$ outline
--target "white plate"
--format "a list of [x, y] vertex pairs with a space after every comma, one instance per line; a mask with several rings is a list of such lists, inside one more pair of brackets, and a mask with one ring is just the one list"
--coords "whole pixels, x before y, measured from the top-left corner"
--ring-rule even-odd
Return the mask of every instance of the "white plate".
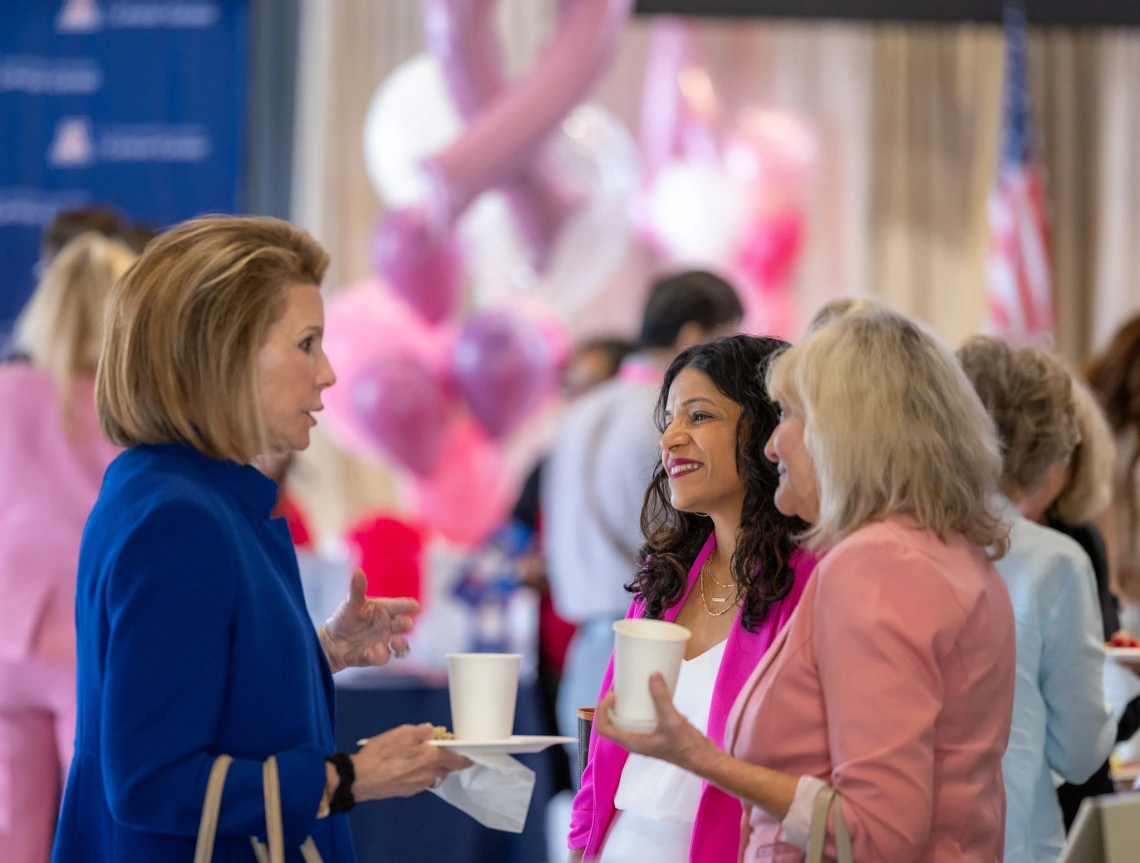
[[1140, 664], [1140, 648], [1121, 648], [1107, 647], [1105, 656], [1123, 665], [1135, 665]]
[[[454, 750], [462, 754], [530, 754], [540, 752], [554, 745], [576, 743], [578, 738], [558, 736], [524, 736], [516, 735], [504, 740], [489, 741], [435, 740], [426, 741], [431, 745]], [[365, 739], [356, 742], [358, 746], [362, 746], [369, 741]]]

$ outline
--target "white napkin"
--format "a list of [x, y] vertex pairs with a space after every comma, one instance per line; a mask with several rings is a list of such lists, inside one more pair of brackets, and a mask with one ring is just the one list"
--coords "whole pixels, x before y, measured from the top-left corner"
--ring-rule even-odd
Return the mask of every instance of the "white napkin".
[[472, 817], [486, 827], [520, 834], [524, 827], [536, 779], [535, 772], [511, 756], [499, 754], [463, 754], [474, 763], [472, 767], [451, 773], [438, 788], [430, 789], [439, 797]]

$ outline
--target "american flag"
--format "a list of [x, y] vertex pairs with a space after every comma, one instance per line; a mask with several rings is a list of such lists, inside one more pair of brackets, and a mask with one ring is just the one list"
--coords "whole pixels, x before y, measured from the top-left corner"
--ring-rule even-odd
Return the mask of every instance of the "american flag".
[[1008, 3], [1004, 12], [1005, 49], [1006, 53], [1001, 155], [995, 181], [988, 200], [989, 246], [986, 268], [987, 300], [985, 331], [1016, 344], [1051, 342], [1054, 320], [1049, 228], [1043, 170], [1033, 138], [1029, 114], [1026, 65], [1027, 23], [1023, 7]]

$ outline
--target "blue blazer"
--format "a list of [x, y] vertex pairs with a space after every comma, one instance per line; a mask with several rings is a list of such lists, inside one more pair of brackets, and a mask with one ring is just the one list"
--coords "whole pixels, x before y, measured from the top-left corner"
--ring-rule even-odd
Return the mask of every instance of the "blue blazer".
[[124, 453], [109, 467], [82, 541], [77, 584], [78, 706], [76, 749], [65, 790], [53, 859], [56, 863], [116, 861], [191, 861], [209, 770], [218, 753], [235, 757], [225, 785], [214, 860], [255, 861], [249, 837], [265, 835], [261, 761], [274, 753], [279, 763], [287, 860], [300, 860], [299, 845], [311, 834], [325, 862], [355, 861], [346, 815], [315, 819], [325, 784], [325, 755], [335, 751], [332, 677], [304, 603], [295, 554], [284, 519], [270, 519], [278, 486], [251, 467], [215, 460], [181, 445], [139, 446]]

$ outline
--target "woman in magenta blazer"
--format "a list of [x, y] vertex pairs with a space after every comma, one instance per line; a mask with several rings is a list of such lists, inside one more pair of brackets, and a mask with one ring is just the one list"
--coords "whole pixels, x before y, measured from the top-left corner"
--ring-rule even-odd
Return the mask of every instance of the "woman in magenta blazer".
[[0, 859], [8, 863], [40, 863], [49, 859], [61, 784], [70, 763], [75, 729], [75, 585], [80, 539], [106, 468], [118, 451], [103, 439], [94, 413], [93, 377], [102, 339], [105, 300], [112, 285], [134, 261], [134, 254], [123, 244], [89, 232], [68, 243], [47, 269], [17, 326], [16, 345], [31, 361], [0, 365], [0, 488], [5, 489], [5, 503], [0, 509], [0, 776], [13, 777], [11, 782], [0, 780]]
[[[678, 706], [718, 745], [722, 742], [728, 713], [742, 686], [788, 619], [807, 583], [812, 561], [796, 554], [793, 534], [807, 525], [777, 512], [771, 497], [778, 480], [774, 466], [761, 455], [762, 445], [777, 423], [776, 409], [766, 396], [760, 369], [787, 344], [776, 339], [737, 336], [687, 350], [668, 369], [657, 408], [662, 452], [643, 510], [643, 567], [629, 587], [635, 596], [627, 617], [646, 617], [678, 622], [692, 631], [676, 693]], [[689, 774], [647, 759], [633, 758], [620, 746], [594, 735], [580, 793], [575, 798], [569, 842], [573, 859], [599, 859], [607, 863], [637, 860], [727, 862], [736, 860], [741, 809], [739, 800]], [[603, 682], [602, 694], [611, 688], [612, 659]]]
[[[790, 621], [742, 689], [727, 725], [723, 750], [673, 711], [659, 679], [651, 684], [661, 721], [654, 735], [625, 734], [607, 720], [612, 694], [599, 705], [594, 728], [629, 749], [679, 765], [744, 801], [741, 861], [799, 861], [806, 846], [815, 798], [828, 785], [837, 790], [858, 863], [922, 861], [992, 863], [1002, 858], [1005, 808], [1001, 761], [1010, 733], [1016, 657], [1013, 615], [1008, 592], [990, 560], [1004, 553], [1008, 534], [994, 498], [1002, 464], [993, 425], [949, 349], [914, 323], [896, 314], [874, 310], [849, 314], [809, 335], [771, 365], [768, 390], [780, 405], [781, 419], [765, 450], [781, 475], [775, 498], [779, 510], [810, 522], [807, 546], [826, 552]], [[830, 823], [825, 854], [836, 855]]]

